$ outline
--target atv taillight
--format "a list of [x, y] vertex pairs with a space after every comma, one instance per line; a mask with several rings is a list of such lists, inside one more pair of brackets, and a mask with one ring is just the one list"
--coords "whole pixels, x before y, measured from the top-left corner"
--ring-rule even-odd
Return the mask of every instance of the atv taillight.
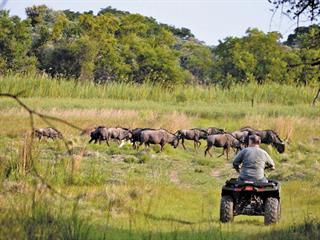
[[246, 186], [244, 190], [248, 191], [252, 191], [253, 190], [253, 186]]

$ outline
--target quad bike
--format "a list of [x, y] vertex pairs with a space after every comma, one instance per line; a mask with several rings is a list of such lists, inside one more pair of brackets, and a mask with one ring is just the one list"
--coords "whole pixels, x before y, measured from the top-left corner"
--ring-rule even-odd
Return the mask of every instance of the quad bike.
[[268, 180], [268, 183], [247, 181], [239, 181], [234, 178], [232, 178], [226, 182], [222, 189], [221, 197], [220, 214], [220, 221], [225, 223], [233, 221], [234, 216], [241, 215], [257, 215], [264, 216], [264, 223], [267, 225], [271, 224], [276, 223], [280, 220], [281, 209], [280, 200], [280, 186], [278, 182], [273, 180]]

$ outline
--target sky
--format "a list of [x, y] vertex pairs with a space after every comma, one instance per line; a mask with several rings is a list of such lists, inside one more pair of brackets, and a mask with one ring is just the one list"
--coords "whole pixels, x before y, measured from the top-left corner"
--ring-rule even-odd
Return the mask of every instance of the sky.
[[92, 10], [96, 13], [102, 8], [109, 6], [117, 9], [131, 12], [153, 17], [159, 22], [169, 24], [178, 27], [185, 27], [190, 29], [196, 38], [204, 42], [209, 45], [217, 45], [219, 41], [229, 36], [235, 36], [239, 37], [243, 36], [248, 28], [257, 28], [265, 32], [274, 31], [280, 32], [283, 36], [285, 40], [288, 35], [293, 32], [296, 26], [296, 22], [278, 11], [272, 18], [273, 13], [269, 10], [273, 7], [267, 0], [92, 0], [88, 1], [82, 0], [0, 0], [1, 1], [7, 1], [4, 8], [10, 10], [11, 15], [17, 15], [23, 18], [25, 17], [25, 8], [29, 6], [44, 4], [56, 10], [63, 10], [68, 9], [81, 12]]

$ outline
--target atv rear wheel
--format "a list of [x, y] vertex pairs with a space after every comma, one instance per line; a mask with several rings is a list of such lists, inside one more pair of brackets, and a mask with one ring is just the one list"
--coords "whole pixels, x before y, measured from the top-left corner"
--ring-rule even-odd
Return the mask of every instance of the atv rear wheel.
[[278, 217], [277, 222], [279, 222], [281, 217], [281, 203], [278, 199]]
[[233, 198], [230, 196], [222, 196], [221, 200], [220, 209], [220, 221], [224, 223], [230, 222], [233, 221], [234, 216], [233, 211], [234, 205]]
[[280, 217], [280, 203], [278, 199], [270, 197], [266, 199], [265, 204], [265, 210], [264, 221], [265, 225], [273, 224], [277, 222], [279, 222], [278, 221]]

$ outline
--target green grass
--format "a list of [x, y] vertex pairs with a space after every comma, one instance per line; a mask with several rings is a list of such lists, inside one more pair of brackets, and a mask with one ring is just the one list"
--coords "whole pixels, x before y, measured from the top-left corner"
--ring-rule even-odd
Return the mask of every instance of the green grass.
[[253, 98], [255, 103], [273, 103], [290, 105], [299, 104], [310, 104], [317, 91], [317, 87], [305, 86], [296, 87], [289, 85], [268, 84], [262, 85], [251, 84], [247, 85], [236, 85], [229, 89], [224, 89], [214, 86], [200, 86], [182, 85], [171, 88], [164, 88], [159, 85], [143, 84], [143, 85], [123, 83], [112, 83], [104, 85], [96, 85], [90, 82], [86, 83], [79, 83], [71, 79], [67, 81], [63, 79], [52, 79], [44, 75], [13, 75], [11, 76], [0, 76], [0, 92], [5, 92], [18, 93], [23, 91], [23, 96], [30, 97], [76, 98], [89, 99], [111, 99], [133, 101], [141, 100], [150, 101], [175, 103], [198, 102], [203, 102], [215, 104], [219, 103], [240, 102], [251, 102]]
[[[154, 146], [148, 149], [133, 150], [129, 144], [120, 149], [114, 142], [111, 146], [87, 144], [88, 137], [79, 135], [79, 131], [58, 123], [53, 124], [63, 132], [73, 149], [73, 157], [69, 156], [62, 141], [35, 141], [32, 149], [33, 165], [46, 181], [59, 195], [46, 186], [32, 171], [25, 174], [22, 170], [25, 134], [29, 127], [29, 116], [12, 100], [1, 98], [0, 104], [0, 239], [208, 239], [319, 239], [320, 235], [320, 140], [320, 129], [319, 108], [309, 106], [315, 88], [270, 85], [256, 86], [237, 86], [228, 91], [217, 88], [181, 87], [171, 90], [164, 90], [158, 86], [117, 84], [104, 86], [76, 85], [71, 81], [15, 76], [0, 78], [0, 90], [14, 92], [25, 90], [23, 101], [40, 112], [63, 118], [83, 128], [97, 124], [134, 127], [142, 126], [163, 127], [173, 131], [182, 128], [214, 126], [223, 127], [231, 131], [246, 125], [264, 129], [269, 128], [275, 129], [282, 138], [288, 137], [289, 141], [285, 154], [279, 154], [271, 147], [263, 146], [276, 162], [276, 170], [266, 174], [281, 181], [282, 220], [275, 226], [264, 226], [262, 217], [237, 216], [232, 224], [219, 224], [219, 214], [220, 188], [227, 178], [238, 175], [231, 167], [231, 160], [216, 157], [222, 149], [214, 149], [212, 158], [203, 156], [205, 141], [198, 152], [194, 151], [191, 143], [187, 141], [187, 150], [165, 146], [163, 153], [158, 153], [160, 147]], [[251, 108], [250, 93], [254, 88], [257, 101]], [[48, 126], [40, 119], [35, 118], [36, 127]]]

